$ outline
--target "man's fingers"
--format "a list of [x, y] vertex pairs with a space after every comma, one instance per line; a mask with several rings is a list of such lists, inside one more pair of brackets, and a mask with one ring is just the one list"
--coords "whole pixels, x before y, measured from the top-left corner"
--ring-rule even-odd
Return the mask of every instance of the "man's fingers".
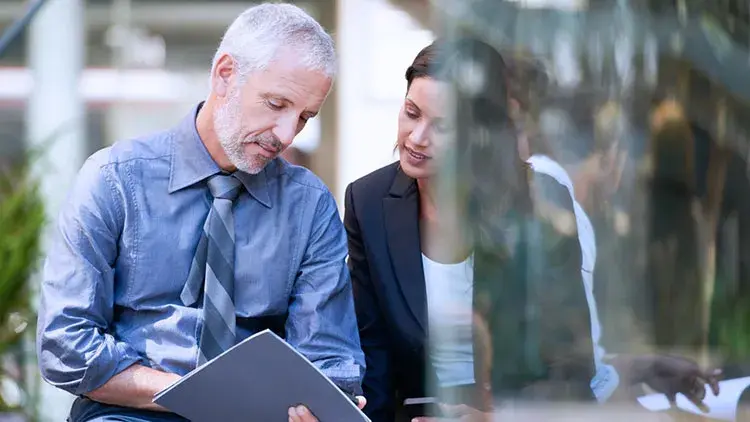
[[700, 377], [697, 377], [692, 380], [692, 385], [688, 386], [686, 395], [695, 399], [695, 400], [702, 401], [706, 398], [706, 385], [708, 381]]
[[669, 402], [672, 407], [676, 406], [676, 394], [674, 393], [665, 393], [666, 396]]
[[366, 398], [363, 396], [357, 396], [356, 398], [358, 402], [358, 404], [357, 405], [360, 410], [364, 408], [366, 406], [367, 402]]
[[718, 396], [720, 393], [719, 381], [722, 377], [723, 373], [721, 369], [714, 369], [706, 374], [706, 380], [709, 385], [714, 396]]
[[710, 408], [704, 403], [703, 404], [703, 400], [699, 398], [692, 394], [686, 394], [685, 397], [692, 403], [701, 411], [705, 413], [706, 413], [710, 412]]
[[301, 422], [301, 421], [297, 415], [296, 410], [294, 407], [290, 407], [288, 410], [288, 422]]
[[289, 422], [319, 422], [305, 406], [300, 405], [295, 407], [290, 407], [288, 410]]
[[718, 379], [714, 379], [710, 380], [709, 385], [714, 396], [718, 396], [720, 394], [720, 390], [719, 383]]

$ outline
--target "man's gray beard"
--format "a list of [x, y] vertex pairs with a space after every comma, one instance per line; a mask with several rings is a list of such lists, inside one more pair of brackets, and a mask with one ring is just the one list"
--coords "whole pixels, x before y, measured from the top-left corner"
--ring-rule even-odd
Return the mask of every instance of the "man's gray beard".
[[220, 138], [220, 142], [228, 158], [237, 169], [250, 174], [258, 174], [263, 170], [268, 162], [265, 158], [259, 155], [254, 155], [250, 157], [247, 157], [244, 152], [244, 147], [249, 143], [255, 143], [253, 142], [243, 142], [235, 137], [231, 137], [226, 142], [222, 140], [228, 138]]
[[256, 155], [247, 159], [244, 152], [244, 147], [246, 143], [243, 143], [239, 136], [240, 130], [239, 120], [241, 115], [240, 111], [239, 92], [235, 87], [230, 93], [225, 104], [216, 109], [213, 117], [214, 129], [225, 154], [229, 160], [237, 169], [250, 174], [258, 174], [263, 170], [268, 162], [264, 157]]

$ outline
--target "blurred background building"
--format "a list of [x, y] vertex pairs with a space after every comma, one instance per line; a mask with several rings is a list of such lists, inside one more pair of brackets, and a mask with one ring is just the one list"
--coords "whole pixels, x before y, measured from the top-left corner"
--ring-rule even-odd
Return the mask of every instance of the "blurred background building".
[[[27, 29], [0, 58], [0, 164], [23, 161], [25, 152], [39, 147], [44, 153], [36, 163], [36, 174], [42, 176], [42, 190], [49, 220], [53, 218], [83, 161], [90, 153], [119, 140], [174, 126], [194, 104], [207, 96], [211, 58], [228, 24], [252, 3], [235, 0], [48, 0]], [[392, 161], [397, 116], [405, 91], [404, 72], [416, 53], [433, 38], [408, 12], [414, 5], [383, 0], [315, 0], [294, 2], [304, 8], [336, 36], [341, 63], [338, 81], [319, 118], [311, 121], [285, 156], [310, 168], [326, 182], [342, 204], [344, 187], [356, 178]], [[61, 420], [73, 398], [41, 384], [40, 411], [44, 420]], [[21, 16], [32, 2], [17, 0], [1, 0], [0, 5], [0, 32]]]
[[[3, 158], [17, 157], [22, 153], [24, 142], [39, 123], [27, 121], [27, 108], [32, 107], [34, 90], [45, 90], [60, 99], [64, 88], [71, 98], [65, 98], [67, 119], [60, 116], [50, 118], [86, 136], [76, 137], [76, 147], [65, 141], [66, 150], [77, 150], [66, 162], [72, 168], [79, 167], [84, 156], [117, 140], [161, 129], [175, 122], [196, 102], [202, 100], [207, 93], [207, 76], [214, 51], [228, 23], [250, 4], [244, 1], [156, 0], [53, 0], [41, 11], [28, 31], [23, 34], [0, 59], [0, 116], [3, 132], [16, 138], [16, 142], [3, 141], [0, 145]], [[336, 35], [341, 59], [340, 77], [321, 117], [308, 126], [296, 141], [294, 147], [309, 156], [309, 166], [338, 194], [342, 194], [346, 182], [390, 161], [395, 131], [395, 114], [405, 91], [404, 72], [416, 52], [431, 40], [432, 34], [425, 30], [396, 2], [369, 0], [336, 1], [317, 0], [296, 2]], [[8, 25], [25, 11], [28, 1], [3, 0], [0, 4], [0, 28]], [[46, 96], [40, 115], [56, 114]], [[41, 72], [51, 75], [44, 79], [35, 78]], [[77, 90], [70, 87], [78, 79]], [[71, 110], [80, 107], [80, 114]]]

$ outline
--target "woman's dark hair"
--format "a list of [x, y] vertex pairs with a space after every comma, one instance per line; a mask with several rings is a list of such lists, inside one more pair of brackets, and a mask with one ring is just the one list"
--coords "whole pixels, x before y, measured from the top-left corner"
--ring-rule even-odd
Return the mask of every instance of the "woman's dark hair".
[[425, 47], [418, 53], [413, 62], [407, 69], [405, 75], [407, 82], [407, 92], [415, 79], [423, 77], [432, 77], [438, 55], [437, 50], [442, 41], [436, 41]]
[[[422, 77], [429, 77], [449, 82], [457, 87], [472, 90], [472, 85], [481, 82], [482, 88], [472, 94], [474, 101], [478, 101], [478, 105], [485, 105], [489, 107], [477, 109], [478, 116], [484, 121], [497, 122], [499, 118], [504, 121], [509, 118], [508, 107], [510, 70], [503, 57], [495, 48], [484, 42], [473, 38], [463, 38], [456, 40], [450, 40], [438, 39], [421, 50], [407, 70], [405, 76], [407, 83], [407, 92], [415, 79]], [[500, 113], [490, 114], [496, 111]]]
[[530, 190], [528, 180], [529, 167], [520, 157], [516, 132], [509, 110], [509, 92], [510, 70], [500, 52], [490, 45], [474, 38], [462, 38], [455, 40], [437, 40], [420, 51], [406, 72], [407, 90], [416, 78], [427, 77], [448, 82], [456, 94], [454, 107], [456, 130], [455, 154], [458, 186], [464, 186], [464, 192], [459, 195], [468, 200], [468, 223], [478, 229], [482, 237], [499, 229], [511, 212], [528, 213], [531, 209]]

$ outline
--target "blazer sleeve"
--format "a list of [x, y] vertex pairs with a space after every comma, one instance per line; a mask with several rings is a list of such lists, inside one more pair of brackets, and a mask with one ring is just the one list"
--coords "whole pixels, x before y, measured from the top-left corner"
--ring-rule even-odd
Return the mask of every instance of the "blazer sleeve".
[[347, 234], [349, 251], [348, 265], [353, 285], [353, 292], [361, 345], [365, 356], [366, 370], [363, 382], [363, 391], [368, 403], [363, 410], [373, 422], [389, 422], [394, 420], [395, 403], [394, 394], [392, 361], [389, 350], [387, 331], [382, 313], [378, 304], [374, 286], [371, 277], [358, 219], [355, 209], [351, 184], [345, 191], [345, 210], [344, 223]]

